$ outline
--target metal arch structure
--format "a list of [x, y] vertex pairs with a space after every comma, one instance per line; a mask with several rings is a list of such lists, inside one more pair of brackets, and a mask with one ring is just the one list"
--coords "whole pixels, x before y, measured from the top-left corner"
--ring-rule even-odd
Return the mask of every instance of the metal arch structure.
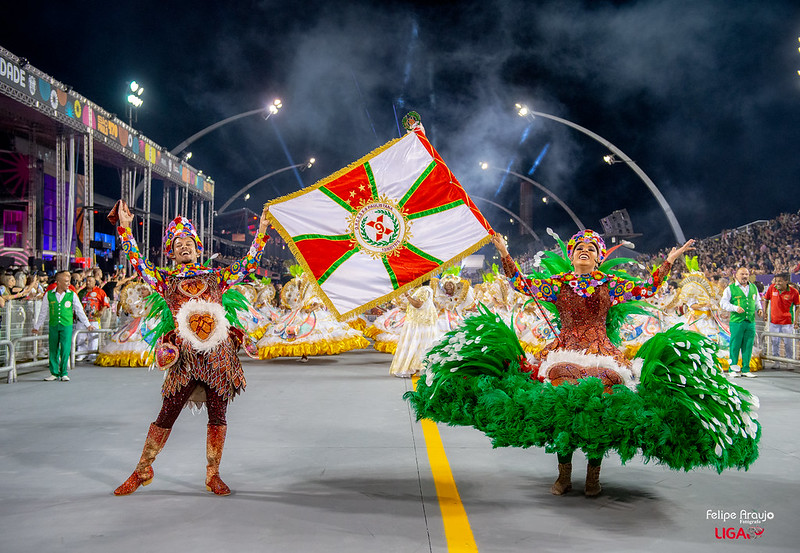
[[291, 165], [271, 172], [252, 181], [240, 189], [217, 210], [218, 215], [223, 213], [235, 199], [257, 184], [271, 177], [281, 173], [287, 171], [301, 167], [309, 167], [309, 161], [297, 164]]
[[193, 142], [209, 133], [222, 126], [236, 120], [253, 115], [263, 113], [268, 110], [265, 108], [258, 108], [260, 109], [253, 110], [232, 116], [211, 125], [194, 134], [179, 144], [169, 152], [174, 155], [176, 155], [186, 148]]
[[582, 231], [586, 229], [586, 227], [578, 217], [558, 196], [545, 186], [530, 178], [516, 172], [507, 169], [491, 168], [498, 171], [506, 173], [518, 178], [538, 188], [555, 201], [558, 205], [564, 209], [576, 225]]
[[645, 184], [656, 199], [664, 212], [669, 222], [674, 235], [679, 244], [685, 243], [686, 239], [682, 229], [675, 216], [670, 206], [655, 184], [635, 162], [621, 150], [609, 141], [597, 134], [577, 124], [562, 118], [548, 114], [532, 110], [528, 110], [528, 114], [549, 119], [568, 126], [575, 129], [602, 144], [611, 151], [618, 157], [620, 162], [624, 162], [636, 173]]
[[477, 200], [483, 201], [491, 205], [500, 209], [516, 220], [528, 231], [538, 243], [543, 243], [541, 239], [530, 226], [526, 223], [516, 214], [505, 207], [493, 201], [479, 196], [471, 195], [470, 197]]

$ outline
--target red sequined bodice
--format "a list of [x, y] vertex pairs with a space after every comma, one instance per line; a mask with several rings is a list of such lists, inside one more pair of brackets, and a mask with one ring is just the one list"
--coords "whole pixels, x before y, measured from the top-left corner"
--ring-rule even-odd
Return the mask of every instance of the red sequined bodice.
[[619, 349], [614, 346], [608, 338], [606, 330], [606, 321], [608, 312], [612, 302], [609, 292], [608, 285], [604, 283], [598, 287], [589, 297], [584, 298], [573, 292], [570, 287], [564, 286], [560, 289], [555, 304], [559, 312], [561, 320], [561, 331], [557, 339], [551, 342], [539, 352], [537, 358], [542, 359], [551, 351], [559, 349], [564, 349], [614, 357], [617, 362], [624, 366], [631, 365]]
[[[242, 367], [236, 352], [238, 347], [229, 336], [229, 331], [221, 342], [210, 350], [200, 351], [196, 350], [180, 329], [180, 324], [176, 321], [180, 354], [180, 361], [169, 369], [162, 388], [162, 396], [168, 397], [173, 395], [192, 380], [202, 381], [225, 400], [229, 400], [245, 388], [246, 383]], [[215, 304], [222, 310], [222, 297], [223, 289], [215, 272], [210, 272], [188, 276], [170, 276], [166, 277], [164, 297], [174, 318], [185, 304], [193, 300]], [[198, 337], [203, 338], [223, 322], [227, 328], [227, 322], [203, 313], [203, 309], [199, 307], [199, 312], [189, 317], [188, 324]]]
[[192, 299], [198, 299], [221, 304], [222, 298], [222, 291], [216, 274], [212, 272], [204, 274], [180, 277], [178, 276], [169, 276], [166, 280], [166, 289], [164, 297], [168, 305], [173, 316], [177, 313], [183, 304]]

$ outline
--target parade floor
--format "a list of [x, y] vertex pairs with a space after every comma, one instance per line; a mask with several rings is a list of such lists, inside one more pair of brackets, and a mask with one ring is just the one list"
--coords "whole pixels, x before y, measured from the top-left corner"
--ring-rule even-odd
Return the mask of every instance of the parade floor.
[[[224, 498], [204, 491], [206, 414], [183, 412], [155, 465], [155, 480], [128, 497], [114, 497], [111, 491], [130, 475], [139, 457], [147, 429], [159, 410], [161, 374], [140, 368], [103, 368], [81, 363], [71, 374], [71, 382], [42, 382], [45, 371], [23, 373], [15, 384], [0, 383], [0, 552], [82, 552], [315, 552], [578, 551], [692, 552], [697, 551], [796, 551], [800, 536], [797, 511], [800, 505], [800, 374], [789, 371], [763, 370], [756, 378], [736, 381], [760, 396], [763, 431], [759, 460], [747, 471], [679, 473], [635, 459], [623, 467], [615, 455], [604, 460], [601, 476], [603, 495], [590, 500], [582, 495], [585, 458], [576, 452], [572, 492], [560, 498], [548, 491], [556, 475], [556, 459], [542, 450], [492, 449], [486, 436], [470, 428], [429, 427], [416, 422], [402, 396], [411, 381], [387, 376], [391, 356], [367, 350], [298, 363], [295, 359], [245, 362], [248, 390], [228, 407], [228, 437], [220, 474], [234, 493]], [[761, 524], [741, 524], [741, 511], [773, 515]], [[743, 537], [752, 525], [764, 529], [756, 539]], [[720, 513], [735, 513], [734, 520], [713, 519]]]

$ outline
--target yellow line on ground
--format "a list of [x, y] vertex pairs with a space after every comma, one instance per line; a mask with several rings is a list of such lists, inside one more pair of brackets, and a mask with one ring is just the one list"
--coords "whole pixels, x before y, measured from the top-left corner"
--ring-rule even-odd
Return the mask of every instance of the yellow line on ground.
[[[448, 551], [453, 552], [478, 552], [477, 546], [449, 464], [437, 425], [429, 420], [423, 419], [421, 423], [432, 474], [441, 511]], [[417, 380], [415, 376], [413, 383], [415, 389]]]

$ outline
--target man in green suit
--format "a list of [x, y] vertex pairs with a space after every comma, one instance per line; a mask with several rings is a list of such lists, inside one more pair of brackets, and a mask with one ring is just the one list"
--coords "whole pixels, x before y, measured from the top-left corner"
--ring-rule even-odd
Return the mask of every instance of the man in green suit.
[[38, 334], [45, 321], [49, 320], [49, 363], [50, 375], [43, 380], [52, 381], [56, 380], [69, 381], [68, 371], [73, 331], [73, 314], [87, 327], [96, 328], [87, 318], [77, 294], [70, 287], [70, 272], [62, 271], [56, 274], [55, 278], [56, 286], [45, 294], [38, 318], [32, 330], [32, 334]]
[[[756, 287], [749, 279], [749, 270], [745, 267], [740, 267], [736, 272], [734, 281], [725, 289], [720, 304], [723, 309], [730, 312], [730, 375], [736, 377], [741, 369], [741, 375], [750, 378], [755, 378], [749, 367], [755, 336], [755, 317], [762, 315], [761, 301]], [[741, 365], [738, 364], [741, 351]]]

